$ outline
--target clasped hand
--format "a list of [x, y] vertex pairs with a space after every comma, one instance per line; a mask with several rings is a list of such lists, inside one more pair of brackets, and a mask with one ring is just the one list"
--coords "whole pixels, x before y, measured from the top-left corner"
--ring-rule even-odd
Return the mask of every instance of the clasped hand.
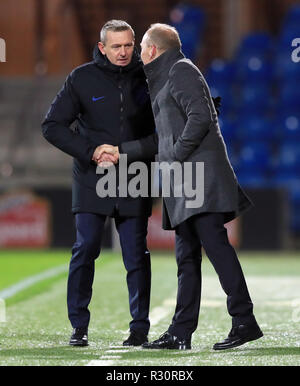
[[118, 146], [108, 145], [109, 144], [104, 144], [97, 147], [94, 152], [92, 159], [98, 166], [103, 167], [109, 167], [117, 163], [119, 159], [119, 150]]

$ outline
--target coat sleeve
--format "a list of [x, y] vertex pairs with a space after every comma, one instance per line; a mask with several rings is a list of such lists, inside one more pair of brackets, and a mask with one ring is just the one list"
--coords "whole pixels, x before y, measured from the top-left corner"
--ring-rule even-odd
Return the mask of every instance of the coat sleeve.
[[85, 162], [91, 162], [92, 157], [97, 144], [93, 143], [90, 139], [83, 136], [76, 132], [74, 132], [70, 129], [70, 125], [76, 120], [80, 112], [80, 102], [73, 85], [72, 72], [66, 80], [61, 90], [57, 95], [51, 105], [42, 124], [42, 131], [46, 140], [61, 150], [70, 155]]
[[174, 150], [175, 160], [184, 161], [199, 145], [207, 133], [212, 122], [212, 115], [209, 103], [208, 96], [205, 91], [205, 87], [200, 73], [197, 68], [190, 64], [185, 62], [179, 62], [172, 67], [169, 74], [170, 92], [173, 97], [186, 117], [186, 124], [181, 134], [177, 139], [174, 145]]
[[154, 133], [146, 137], [136, 140], [132, 141], [124, 142], [119, 146], [119, 153], [127, 154], [127, 158], [128, 162], [133, 162], [137, 160], [148, 159], [153, 158], [158, 151], [158, 137], [156, 133]]

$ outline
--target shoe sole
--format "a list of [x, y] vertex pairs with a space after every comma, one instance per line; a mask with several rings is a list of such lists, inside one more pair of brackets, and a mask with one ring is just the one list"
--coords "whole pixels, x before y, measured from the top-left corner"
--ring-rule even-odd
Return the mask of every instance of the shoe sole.
[[74, 342], [69, 342], [69, 345], [72, 346], [81, 347], [88, 346], [88, 343], [86, 342], [76, 342], [72, 343]]
[[158, 350], [191, 350], [191, 347], [184, 346], [180, 346], [175, 348], [171, 347], [156, 347], [150, 346], [146, 347], [142, 346], [143, 349]]
[[123, 342], [122, 346], [125, 347], [137, 347], [141, 346], [146, 342], [144, 342], [140, 344], [124, 344]]
[[263, 333], [261, 331], [256, 334], [252, 336], [251, 337], [241, 341], [239, 343], [233, 344], [229, 346], [222, 347], [214, 346], [213, 347], [214, 350], [222, 350], [231, 349], [242, 345], [248, 342], [256, 340], [262, 337], [263, 337]]

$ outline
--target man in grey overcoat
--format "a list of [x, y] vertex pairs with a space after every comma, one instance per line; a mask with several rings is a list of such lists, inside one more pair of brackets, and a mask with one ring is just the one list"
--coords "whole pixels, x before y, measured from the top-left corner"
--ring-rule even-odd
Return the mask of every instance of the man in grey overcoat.
[[[147, 78], [158, 138], [158, 160], [171, 163], [178, 162], [183, 166], [188, 163], [204, 165], [203, 199], [200, 206], [192, 205], [185, 193], [177, 197], [175, 193], [178, 186], [172, 185], [170, 197], [163, 197], [163, 229], [176, 229], [176, 258], [178, 266], [178, 289], [176, 310], [168, 330], [157, 340], [143, 345], [144, 348], [155, 349], [165, 348], [174, 349], [191, 349], [191, 337], [197, 327], [199, 314], [201, 290], [201, 248], [203, 247], [218, 275], [221, 284], [227, 296], [228, 311], [232, 318], [232, 328], [227, 338], [212, 347], [216, 350], [232, 348], [263, 336], [253, 313], [253, 306], [241, 267], [234, 248], [230, 245], [224, 224], [238, 216], [253, 205], [240, 187], [227, 155], [226, 148], [219, 127], [216, 110], [207, 84], [199, 69], [181, 53], [181, 42], [176, 29], [165, 24], [153, 24], [145, 34], [141, 44], [142, 50], [141, 54]], [[185, 177], [183, 185], [195, 185], [197, 177], [195, 166]]]
[[[143, 344], [143, 348], [156, 349], [191, 349], [191, 336], [198, 326], [201, 292], [201, 274], [202, 246], [216, 271], [222, 287], [227, 295], [227, 307], [232, 320], [232, 327], [227, 338], [213, 346], [216, 351], [236, 347], [263, 336], [253, 313], [253, 306], [241, 267], [234, 248], [230, 245], [224, 224], [235, 218], [253, 205], [239, 185], [227, 155], [225, 144], [219, 127], [215, 105], [204, 77], [196, 66], [182, 54], [179, 36], [175, 28], [165, 24], [153, 24], [144, 36], [141, 45], [142, 49], [141, 56], [147, 78], [158, 138], [158, 157], [161, 170], [169, 171], [160, 165], [170, 165], [169, 173], [170, 189], [163, 190], [163, 229], [176, 231], [176, 259], [178, 267], [178, 292], [175, 313], [167, 332], [155, 341]], [[155, 134], [142, 140], [125, 142], [119, 146], [103, 145], [102, 153], [114, 154], [117, 162], [120, 153], [125, 153], [130, 161], [141, 159], [151, 151], [156, 151], [153, 145], [157, 140]], [[175, 178], [177, 164], [181, 165], [183, 182]], [[200, 200], [191, 200], [190, 192], [194, 192], [200, 196]], [[170, 170], [175, 170], [172, 176]]]

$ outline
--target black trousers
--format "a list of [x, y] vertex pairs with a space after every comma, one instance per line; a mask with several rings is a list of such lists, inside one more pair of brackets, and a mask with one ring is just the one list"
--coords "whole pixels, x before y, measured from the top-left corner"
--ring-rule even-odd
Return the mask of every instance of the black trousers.
[[[79, 213], [75, 215], [76, 221], [76, 241], [73, 247], [69, 270], [67, 302], [69, 318], [73, 328], [88, 327], [90, 319], [90, 313], [88, 307], [92, 294], [92, 288], [94, 276], [94, 265], [95, 260], [100, 254], [102, 238], [106, 216], [104, 215], [88, 213]], [[146, 241], [148, 221], [148, 217], [144, 216], [138, 217], [121, 217], [115, 216], [115, 223], [119, 235], [122, 252], [123, 260], [127, 273], [127, 282], [129, 297], [129, 306], [132, 319], [129, 325], [130, 330], [139, 330], [147, 334], [150, 326], [149, 316], [151, 276], [150, 254], [147, 248]]]
[[182, 339], [190, 339], [192, 334], [197, 329], [200, 308], [201, 288], [201, 261], [202, 259], [201, 250], [202, 245], [218, 276], [222, 287], [227, 296], [227, 309], [232, 318], [232, 322], [233, 326], [241, 324], [249, 324], [255, 322], [255, 318], [253, 314], [253, 307], [242, 270], [234, 248], [230, 244], [228, 240], [227, 231], [224, 225], [224, 214], [220, 213], [205, 213], [193, 216], [179, 225], [176, 229], [176, 259], [178, 267], [178, 286], [177, 303], [174, 316], [168, 331], [172, 334]]

